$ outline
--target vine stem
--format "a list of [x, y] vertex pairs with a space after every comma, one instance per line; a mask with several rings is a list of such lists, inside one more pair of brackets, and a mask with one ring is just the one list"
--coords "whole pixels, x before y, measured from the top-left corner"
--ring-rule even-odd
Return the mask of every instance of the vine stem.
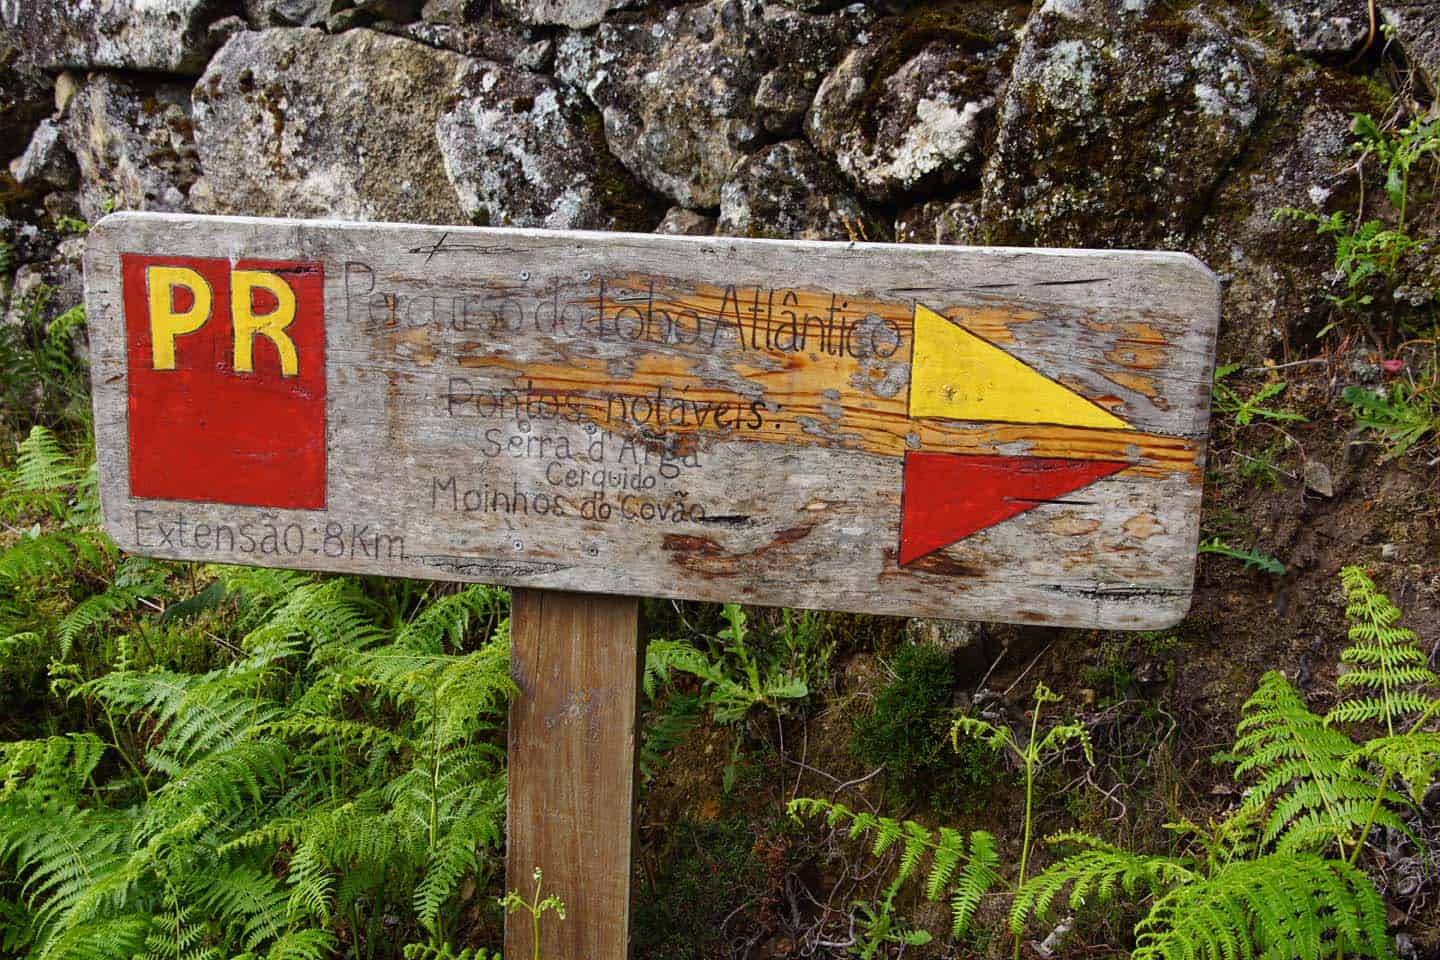
[[541, 912], [539, 905], [542, 880], [537, 875], [535, 893], [531, 911], [532, 917], [532, 926], [533, 960], [541, 960], [540, 920]]
[[[1029, 739], [1021, 756], [1026, 766], [1026, 793], [1022, 849], [1016, 888], [1017, 897], [1025, 882], [1031, 842], [1034, 772], [1036, 749], [1036, 736], [1042, 703], [1038, 695], [1032, 715], [1032, 722]], [[1020, 960], [1022, 934], [1016, 931], [1014, 939], [1013, 960]]]

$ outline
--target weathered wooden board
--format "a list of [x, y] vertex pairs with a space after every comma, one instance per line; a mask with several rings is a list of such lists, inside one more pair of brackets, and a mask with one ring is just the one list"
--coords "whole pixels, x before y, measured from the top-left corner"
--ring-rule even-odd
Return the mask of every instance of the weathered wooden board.
[[[541, 956], [561, 958], [625, 958], [628, 952], [640, 670], [643, 664], [638, 599], [552, 591], [516, 590], [513, 596], [511, 670], [521, 692], [511, 703], [509, 722], [507, 889], [533, 894], [532, 870], [544, 869], [544, 894], [557, 893], [566, 906], [566, 920], [548, 914], [541, 925]], [[531, 919], [524, 913], [507, 917], [504, 955], [510, 958], [534, 955]]]
[[119, 214], [92, 228], [85, 260], [105, 526], [125, 549], [153, 556], [501, 583], [541, 588], [1092, 627], [1159, 628], [1186, 611], [1193, 577], [1218, 300], [1215, 277], [1193, 258], [1179, 254], [878, 245]]

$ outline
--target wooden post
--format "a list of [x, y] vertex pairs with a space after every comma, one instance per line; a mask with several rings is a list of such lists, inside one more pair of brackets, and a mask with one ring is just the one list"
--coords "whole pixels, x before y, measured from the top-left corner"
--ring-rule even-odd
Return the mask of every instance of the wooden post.
[[[542, 923], [540, 956], [546, 960], [624, 960], [628, 955], [639, 686], [643, 659], [637, 598], [526, 589], [513, 590], [511, 670], [520, 690], [510, 707], [507, 889], [517, 889], [528, 898], [534, 892], [533, 871], [538, 865], [544, 872], [544, 893], [556, 893], [566, 905], [567, 920], [548, 913]], [[528, 915], [514, 914], [506, 918], [505, 957], [520, 960], [533, 956], [532, 928]]]

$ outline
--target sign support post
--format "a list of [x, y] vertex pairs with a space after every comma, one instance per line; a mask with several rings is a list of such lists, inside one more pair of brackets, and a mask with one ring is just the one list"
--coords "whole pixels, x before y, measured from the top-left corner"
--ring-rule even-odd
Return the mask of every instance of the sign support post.
[[[568, 960], [624, 960], [628, 955], [639, 693], [643, 654], [637, 598], [530, 589], [514, 589], [511, 620], [511, 669], [520, 691], [511, 704], [509, 719], [508, 837], [506, 887], [529, 898], [534, 892], [533, 870], [543, 869], [543, 895], [557, 894], [567, 907], [565, 921], [547, 913], [541, 924], [541, 957]], [[521, 958], [533, 955], [532, 927], [528, 916], [511, 914], [505, 924], [505, 957]]]

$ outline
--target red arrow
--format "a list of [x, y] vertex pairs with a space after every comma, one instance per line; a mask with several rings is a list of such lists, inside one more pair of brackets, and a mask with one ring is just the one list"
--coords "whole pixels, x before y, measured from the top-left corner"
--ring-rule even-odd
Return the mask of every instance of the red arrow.
[[1115, 461], [957, 454], [941, 452], [908, 452], [905, 457], [899, 564], [905, 565], [993, 525], [1082, 488], [1125, 469], [1131, 464]]

